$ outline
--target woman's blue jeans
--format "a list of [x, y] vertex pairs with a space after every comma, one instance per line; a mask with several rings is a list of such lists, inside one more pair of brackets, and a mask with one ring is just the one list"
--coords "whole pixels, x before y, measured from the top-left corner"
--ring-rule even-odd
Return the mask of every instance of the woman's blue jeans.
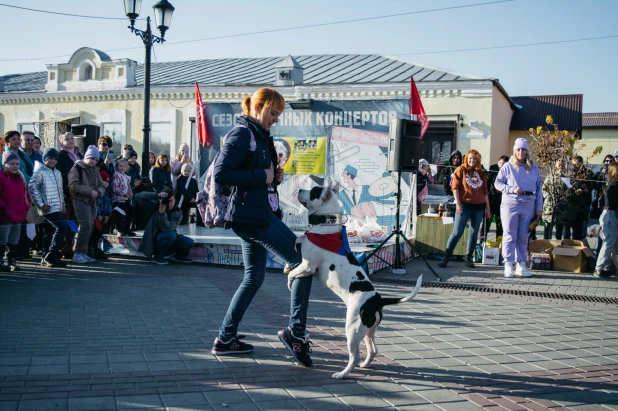
[[[302, 262], [301, 254], [297, 253], [295, 248], [296, 236], [287, 226], [272, 213], [269, 213], [268, 226], [263, 227], [244, 225], [240, 227], [234, 227], [233, 231], [241, 238], [244, 268], [244, 277], [239, 287], [233, 297], [219, 332], [219, 338], [226, 341], [235, 336], [239, 325], [252, 300], [264, 281], [267, 257], [267, 253], [271, 252], [283, 259], [294, 268]], [[293, 280], [292, 286], [289, 327], [297, 337], [304, 336], [305, 332], [307, 311], [313, 276]]]
[[469, 208], [463, 207], [463, 215], [455, 214], [453, 231], [446, 244], [446, 252], [452, 254], [465, 230], [466, 223], [470, 220], [471, 223], [469, 231], [467, 247], [467, 254], [471, 254], [474, 252], [478, 235], [479, 227], [485, 213], [485, 209], [476, 210]]

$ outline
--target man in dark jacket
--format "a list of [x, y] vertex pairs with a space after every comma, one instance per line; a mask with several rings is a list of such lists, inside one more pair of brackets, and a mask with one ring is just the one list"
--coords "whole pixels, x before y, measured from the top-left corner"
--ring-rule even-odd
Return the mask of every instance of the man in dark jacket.
[[448, 195], [453, 195], [450, 184], [451, 180], [451, 176], [455, 169], [461, 165], [462, 159], [462, 155], [460, 151], [456, 150], [451, 153], [448, 163], [441, 168], [439, 172], [438, 177], [437, 184], [442, 184], [444, 187]]
[[152, 213], [146, 226], [138, 251], [151, 258], [154, 254], [153, 262], [162, 265], [168, 264], [166, 257], [172, 255], [175, 262], [190, 263], [194, 261], [188, 255], [194, 245], [194, 240], [181, 234], [178, 234], [176, 230], [182, 217], [182, 213], [176, 205], [173, 190], [166, 187], [161, 193], [145, 192], [139, 194], [135, 196], [136, 201], [142, 209], [147, 209]]

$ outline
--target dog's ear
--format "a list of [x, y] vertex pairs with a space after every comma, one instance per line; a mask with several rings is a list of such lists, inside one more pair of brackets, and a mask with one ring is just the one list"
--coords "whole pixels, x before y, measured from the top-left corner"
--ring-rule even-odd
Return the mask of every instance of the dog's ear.
[[340, 186], [339, 182], [334, 180], [329, 182], [329, 189], [338, 194]]

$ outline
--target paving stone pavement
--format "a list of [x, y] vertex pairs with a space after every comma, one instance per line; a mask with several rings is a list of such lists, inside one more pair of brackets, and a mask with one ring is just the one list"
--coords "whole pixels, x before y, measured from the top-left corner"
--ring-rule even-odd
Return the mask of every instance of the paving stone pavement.
[[[378, 355], [369, 369], [356, 369], [348, 380], [338, 381], [329, 377], [348, 363], [344, 332], [345, 305], [330, 291], [314, 281], [309, 312], [309, 330], [312, 334], [314, 367], [307, 369], [294, 364], [275, 332], [287, 324], [289, 296], [284, 275], [269, 271], [240, 328], [256, 349], [249, 355], [216, 358], [209, 351], [227, 306], [242, 277], [242, 269], [200, 265], [155, 266], [138, 260], [111, 259], [103, 263], [51, 270], [26, 261], [21, 272], [0, 275], [0, 410], [372, 410], [556, 410], [618, 410], [618, 306], [503, 294], [424, 288], [413, 302], [385, 308], [385, 318], [377, 333]], [[597, 280], [588, 275], [542, 272], [530, 279], [503, 279], [497, 269], [462, 270], [462, 263], [452, 263], [446, 270], [438, 270], [447, 282], [476, 283], [498, 288], [556, 290], [570, 294], [616, 296], [616, 280]], [[382, 294], [403, 296], [412, 288], [379, 283], [392, 275], [382, 271], [372, 277]], [[414, 280], [419, 272], [431, 280], [423, 264], [417, 260], [408, 263], [406, 279]]]

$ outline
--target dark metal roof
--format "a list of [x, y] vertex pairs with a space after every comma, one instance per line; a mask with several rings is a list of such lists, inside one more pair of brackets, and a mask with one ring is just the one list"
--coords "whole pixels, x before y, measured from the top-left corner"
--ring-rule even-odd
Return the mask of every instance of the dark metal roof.
[[511, 97], [514, 103], [522, 107], [515, 111], [511, 121], [510, 130], [525, 130], [546, 124], [545, 121], [547, 115], [551, 115], [555, 123], [563, 130], [577, 131], [582, 129], [582, 118], [583, 94], [577, 94], [573, 95], [530, 96], [516, 97]]
[[583, 113], [583, 128], [618, 128], [618, 112], [608, 112], [604, 113]]
[[[427, 67], [381, 55], [343, 54], [345, 55], [310, 55], [294, 56], [295, 60], [303, 67], [303, 85], [332, 84], [346, 84], [406, 82], [412, 75], [417, 83], [424, 82], [487, 80], [494, 80], [460, 74]], [[202, 85], [267, 85], [275, 83], [275, 67], [287, 57], [266, 57], [262, 58], [234, 58], [168, 62], [152, 64], [151, 85], [190, 85], [197, 81]], [[47, 72], [19, 74], [0, 77], [0, 81], [5, 80], [4, 92], [26, 91], [44, 91], [46, 82]], [[136, 69], [136, 78], [138, 86], [143, 85], [143, 64], [139, 64]]]

